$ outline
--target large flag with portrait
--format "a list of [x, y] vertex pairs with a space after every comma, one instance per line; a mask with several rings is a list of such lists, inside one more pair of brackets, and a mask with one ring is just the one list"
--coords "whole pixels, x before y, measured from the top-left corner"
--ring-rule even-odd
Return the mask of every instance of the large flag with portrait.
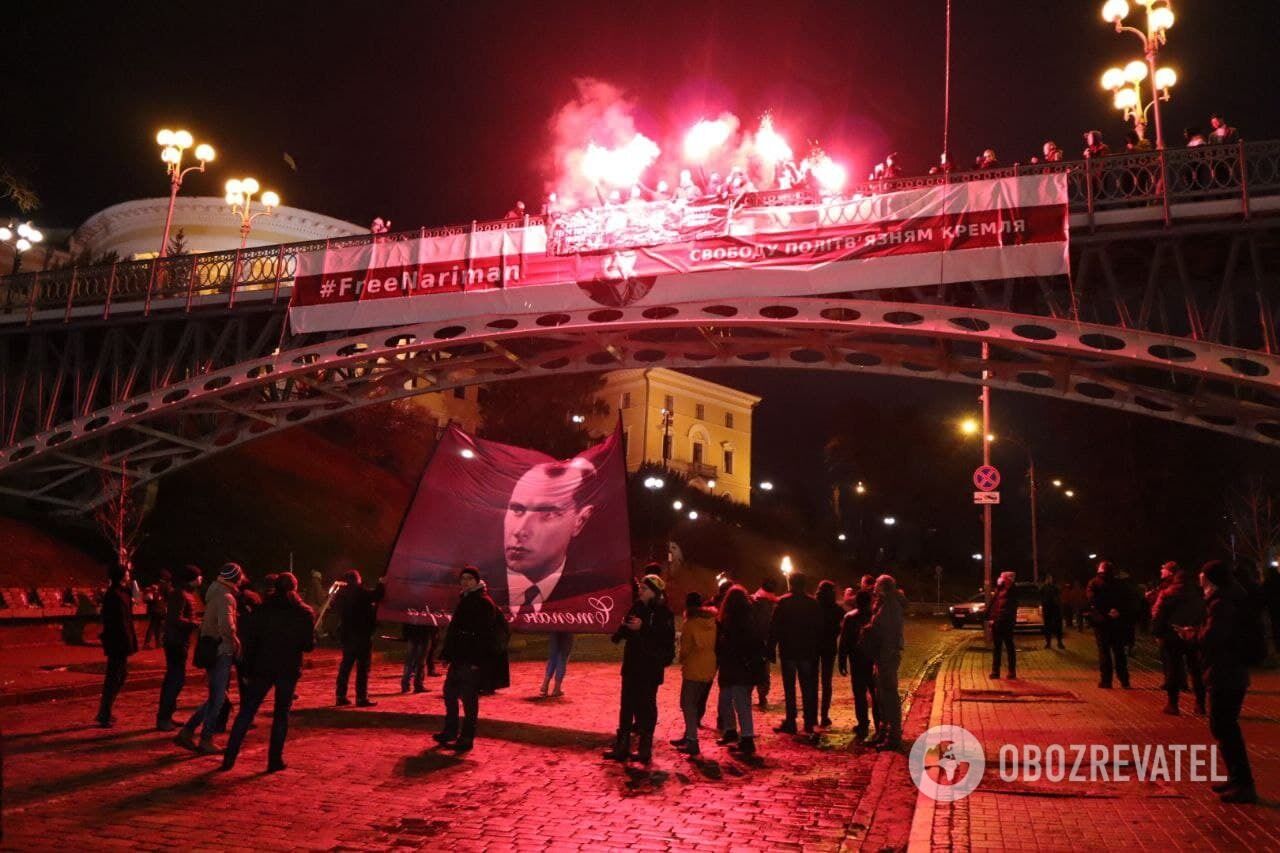
[[631, 603], [631, 571], [624, 463], [620, 428], [600, 443], [567, 460], [557, 460], [539, 452], [473, 437], [451, 425], [437, 446], [410, 505], [385, 574], [386, 594], [378, 615], [381, 620], [445, 626], [459, 598], [458, 573], [465, 564], [477, 566], [490, 595], [508, 617], [515, 631], [613, 632]]

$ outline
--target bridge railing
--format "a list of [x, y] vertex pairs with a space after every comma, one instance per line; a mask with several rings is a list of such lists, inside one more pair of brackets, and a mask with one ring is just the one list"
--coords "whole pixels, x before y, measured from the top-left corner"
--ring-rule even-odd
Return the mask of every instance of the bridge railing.
[[[233, 306], [244, 293], [276, 301], [287, 298], [300, 254], [368, 243], [480, 232], [545, 224], [543, 217], [526, 217], [377, 235], [365, 234], [307, 242], [38, 271], [0, 278], [0, 322], [30, 322], [62, 312], [65, 321], [89, 308], [100, 308], [104, 318], [125, 303], [131, 311], [150, 312], [153, 303], [180, 304], [191, 310], [216, 295], [219, 307]], [[842, 196], [855, 197], [968, 181], [1048, 173], [1066, 173], [1071, 211], [1088, 215], [1118, 209], [1160, 207], [1163, 222], [1170, 223], [1173, 203], [1226, 199], [1239, 203], [1241, 217], [1248, 217], [1250, 197], [1280, 194], [1280, 140], [1119, 155], [1094, 159], [871, 181], [847, 189]], [[753, 193], [740, 200], [739, 206], [809, 205], [822, 201], [804, 188]]]

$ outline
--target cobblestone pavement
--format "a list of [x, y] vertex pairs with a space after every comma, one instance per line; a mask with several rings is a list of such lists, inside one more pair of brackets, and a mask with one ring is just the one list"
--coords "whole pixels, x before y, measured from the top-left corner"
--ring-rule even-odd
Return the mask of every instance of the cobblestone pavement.
[[[1163, 716], [1162, 678], [1149, 639], [1140, 644], [1132, 675], [1132, 690], [1098, 688], [1093, 635], [1068, 630], [1066, 651], [1045, 650], [1038, 635], [1018, 639], [1018, 681], [989, 680], [990, 653], [977, 636], [965, 652], [951, 656], [938, 675], [931, 725], [954, 724], [970, 730], [983, 745], [988, 768], [981, 784], [970, 797], [945, 806], [920, 798], [910, 849], [990, 850], [1181, 849], [1266, 850], [1280, 844], [1280, 670], [1255, 671], [1243, 714], [1244, 732], [1262, 803], [1248, 807], [1221, 804], [1206, 782], [1005, 782], [996, 770], [1001, 744], [1181, 744], [1213, 744], [1205, 717], [1194, 714], [1191, 697], [1183, 696], [1181, 717]], [[1008, 696], [988, 691], [1012, 691]]]
[[[705, 731], [703, 762], [693, 763], [665, 745], [678, 734], [678, 670], [673, 666], [660, 695], [659, 746], [651, 774], [624, 769], [599, 758], [616, 724], [618, 666], [608, 662], [571, 662], [563, 699], [537, 698], [541, 662], [513, 663], [513, 688], [483, 700], [477, 748], [462, 758], [436, 748], [429, 736], [441, 725], [440, 679], [431, 679], [427, 695], [399, 695], [397, 666], [385, 662], [374, 668], [372, 709], [332, 708], [332, 671], [321, 667], [304, 675], [286, 750], [287, 772], [265, 775], [269, 707], [263, 709], [233, 772], [216, 772], [217, 758], [195, 757], [152, 729], [155, 691], [124, 693], [117, 704], [118, 726], [108, 731], [86, 727], [96, 708], [92, 696], [4, 708], [4, 849], [205, 849], [232, 850], [442, 848], [473, 850], [681, 849], [876, 849], [905, 846], [915, 800], [904, 755], [849, 748], [852, 708], [846, 681], [837, 680], [833, 732], [816, 748], [770, 732], [780, 717], [781, 689], [775, 684], [771, 710], [756, 719], [761, 732], [759, 760], [745, 763], [713, 744], [714, 733]], [[926, 621], [910, 625], [903, 687], [933, 659], [959, 636]], [[908, 719], [908, 736], [919, 732], [928, 718], [933, 683], [925, 679]], [[196, 684], [184, 693], [184, 710], [198, 698]]]

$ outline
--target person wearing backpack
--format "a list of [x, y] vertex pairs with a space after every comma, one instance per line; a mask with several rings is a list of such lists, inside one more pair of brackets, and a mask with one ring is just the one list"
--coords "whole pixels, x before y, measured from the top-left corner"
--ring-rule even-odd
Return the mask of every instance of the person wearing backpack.
[[1249, 658], [1246, 591], [1235, 580], [1227, 564], [1215, 560], [1205, 564], [1199, 575], [1206, 602], [1206, 616], [1202, 625], [1180, 627], [1177, 632], [1181, 639], [1197, 646], [1204, 665], [1204, 679], [1208, 694], [1209, 731], [1218, 742], [1228, 780], [1212, 786], [1224, 803], [1257, 803], [1257, 794], [1239, 719], [1250, 682], [1247, 664]]
[[630, 742], [633, 727], [639, 737], [636, 761], [645, 765], [651, 763], [654, 730], [658, 719], [657, 692], [664, 679], [664, 669], [675, 659], [675, 631], [674, 616], [665, 603], [665, 581], [657, 572], [644, 575], [638, 586], [636, 599], [620, 627], [611, 638], [614, 643], [624, 642], [619, 723], [613, 748], [604, 754], [605, 759], [625, 762], [631, 759]]

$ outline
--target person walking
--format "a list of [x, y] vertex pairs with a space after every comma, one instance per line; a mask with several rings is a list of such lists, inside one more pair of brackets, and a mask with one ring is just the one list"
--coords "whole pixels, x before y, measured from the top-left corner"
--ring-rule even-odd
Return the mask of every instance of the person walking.
[[1151, 631], [1160, 648], [1165, 688], [1168, 700], [1163, 712], [1170, 715], [1179, 715], [1179, 693], [1184, 690], [1189, 675], [1197, 712], [1204, 715], [1206, 707], [1206, 693], [1198, 653], [1194, 644], [1183, 640], [1176, 630], [1180, 627], [1198, 627], [1204, 620], [1205, 610], [1202, 590], [1192, 585], [1187, 570], [1171, 562], [1164, 566], [1170, 573], [1169, 581], [1163, 585], [1151, 609]]
[[1096, 576], [1088, 584], [1087, 593], [1098, 655], [1100, 681], [1099, 686], [1107, 690], [1112, 687], [1113, 673], [1125, 690], [1130, 687], [1126, 647], [1129, 620], [1126, 612], [1130, 604], [1130, 597], [1127, 590], [1117, 577], [1113, 565], [1108, 561], [1102, 561], [1098, 566]]
[[[212, 660], [207, 663], [208, 696], [183, 726], [175, 741], [180, 746], [204, 754], [215, 754], [220, 751], [214, 743], [214, 730], [227, 697], [233, 659], [239, 656], [241, 649], [237, 623], [236, 592], [244, 572], [237, 563], [226, 563], [221, 568], [217, 578], [206, 591], [204, 612], [200, 628], [200, 643], [210, 648]], [[195, 742], [194, 737], [197, 726], [201, 729], [199, 744]]]
[[225, 772], [233, 768], [247, 732], [268, 692], [274, 691], [272, 723], [269, 741], [267, 771], [272, 774], [286, 769], [283, 752], [288, 730], [288, 718], [302, 669], [303, 654], [314, 650], [314, 613], [297, 594], [297, 578], [290, 571], [275, 575], [274, 591], [244, 619], [242, 634], [242, 669], [246, 680], [239, 711], [232, 726], [221, 768]]
[[637, 761], [647, 766], [652, 760], [652, 743], [658, 715], [656, 695], [664, 677], [664, 670], [675, 657], [674, 617], [664, 601], [665, 581], [656, 572], [643, 576], [638, 586], [637, 597], [622, 624], [612, 637], [613, 643], [624, 642], [619, 723], [613, 748], [604, 755], [605, 759], [625, 762], [631, 758], [630, 741], [633, 728], [638, 734]]
[[694, 591], [687, 594], [683, 629], [680, 635], [678, 658], [682, 674], [680, 705], [685, 725], [684, 735], [672, 741], [672, 746], [692, 757], [700, 756], [698, 734], [717, 667], [717, 615], [715, 610], [705, 607], [700, 593]]
[[411, 681], [414, 693], [421, 693], [426, 691], [424, 680], [427, 674], [435, 677], [434, 652], [439, 629], [435, 625], [404, 623], [402, 630], [402, 635], [407, 644], [401, 683], [401, 693], [409, 693]]
[[[451, 746], [456, 753], [464, 753], [473, 748], [478, 722], [480, 695], [492, 685], [501, 655], [505, 652], [508, 630], [506, 615], [494, 602], [483, 585], [479, 571], [475, 566], [467, 565], [459, 573], [460, 598], [447, 629], [441, 657], [448, 665], [443, 692], [446, 713], [443, 730], [432, 737], [438, 744]], [[460, 725], [459, 706], [463, 711]]]
[[195, 593], [201, 581], [201, 570], [195, 566], [188, 566], [179, 572], [176, 584], [170, 592], [166, 607], [163, 641], [166, 667], [160, 695], [156, 721], [157, 730], [167, 732], [175, 730], [180, 726], [173, 718], [177, 705], [178, 698], [185, 684], [192, 632], [201, 626], [195, 615], [196, 601]]
[[1000, 676], [1002, 649], [1007, 653], [1007, 678], [1016, 680], [1016, 649], [1014, 641], [1014, 629], [1016, 625], [1017, 601], [1015, 595], [1015, 572], [1002, 572], [998, 579], [989, 614], [992, 642], [992, 667], [990, 678], [998, 680]]
[[796, 684], [799, 681], [804, 732], [813, 737], [817, 721], [818, 685], [818, 660], [823, 619], [822, 608], [815, 599], [806, 593], [807, 579], [802, 573], [794, 572], [788, 578], [789, 592], [781, 597], [772, 617], [768, 647], [770, 660], [777, 660], [780, 656], [785, 702], [785, 719], [774, 730], [779, 733], [796, 734], [797, 709]]
[[838, 640], [845, 611], [837, 601], [837, 588], [834, 582], [826, 579], [819, 583], [816, 599], [822, 610], [822, 620], [819, 641], [819, 653], [820, 725], [826, 728], [831, 727], [830, 710], [832, 699], [833, 677], [836, 666]]
[[862, 630], [869, 622], [872, 615], [874, 578], [870, 575], [863, 575], [859, 588], [853, 597], [853, 605], [842, 620], [837, 652], [840, 675], [851, 677], [856, 719], [854, 734], [856, 739], [866, 741], [873, 717], [878, 728], [882, 719], [875, 705], [874, 674], [874, 662], [860, 638]]
[[106, 668], [96, 722], [99, 727], [110, 728], [115, 722], [112, 712], [115, 700], [127, 677], [128, 667], [128, 658], [139, 650], [133, 618], [133, 597], [130, 584], [130, 571], [128, 566], [112, 566], [109, 573], [110, 583], [103, 597], [100, 611], [102, 620], [101, 641], [106, 661]]
[[562, 684], [574, 641], [574, 634], [567, 632], [552, 632], [549, 636], [549, 654], [543, 682], [540, 689], [540, 695], [545, 696], [559, 697], [563, 695]]
[[1250, 681], [1246, 664], [1247, 638], [1245, 590], [1233, 580], [1229, 566], [1220, 561], [1210, 561], [1201, 568], [1200, 581], [1205, 596], [1206, 618], [1200, 626], [1185, 626], [1176, 630], [1180, 638], [1196, 645], [1204, 665], [1204, 680], [1208, 695], [1208, 711], [1210, 732], [1218, 742], [1227, 774], [1227, 781], [1212, 786], [1224, 803], [1256, 803], [1258, 798], [1239, 718]]
[[1064, 609], [1061, 591], [1055, 582], [1052, 575], [1046, 575], [1044, 583], [1040, 587], [1040, 602], [1043, 627], [1042, 631], [1045, 641], [1045, 648], [1051, 648], [1052, 642], [1056, 637], [1058, 649], [1064, 649], [1063, 636]]
[[[758, 636], [763, 644], [768, 642], [769, 629], [773, 614], [779, 599], [777, 593], [777, 580], [772, 577], [765, 577], [752, 597], [752, 613]], [[761, 679], [756, 688], [757, 694], [757, 707], [762, 710], [767, 710], [771, 684], [771, 664], [766, 656], [761, 667]]]
[[732, 712], [736, 719], [735, 729], [740, 733], [739, 741], [728, 748], [750, 758], [756, 753], [751, 699], [753, 690], [758, 683], [765, 656], [764, 647], [757, 632], [747, 591], [744, 587], [735, 584], [727, 593], [717, 616], [715, 647], [715, 659], [719, 674], [720, 689], [730, 695]]
[[902, 722], [901, 701], [898, 689], [898, 673], [904, 644], [905, 611], [903, 600], [894, 578], [887, 574], [882, 574], [875, 580], [872, 616], [861, 632], [859, 644], [866, 647], [874, 665], [877, 723], [876, 739], [871, 743], [879, 750], [898, 750], [902, 742]]
[[381, 580], [373, 591], [364, 588], [360, 572], [351, 569], [344, 576], [345, 585], [335, 596], [334, 606], [340, 617], [339, 636], [342, 648], [342, 656], [336, 679], [336, 705], [341, 706], [349, 705], [348, 688], [352, 666], [356, 668], [356, 706], [371, 707], [377, 704], [368, 698], [368, 684], [372, 655], [372, 636], [376, 626], [377, 606], [385, 594], [385, 588]]

